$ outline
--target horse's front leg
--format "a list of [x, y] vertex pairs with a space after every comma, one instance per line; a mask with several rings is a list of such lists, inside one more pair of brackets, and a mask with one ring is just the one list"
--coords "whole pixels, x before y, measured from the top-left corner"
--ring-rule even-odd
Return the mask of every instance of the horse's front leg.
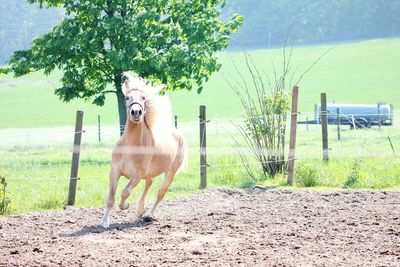
[[106, 203], [106, 207], [104, 213], [104, 215], [102, 221], [102, 225], [103, 227], [107, 228], [109, 227], [110, 219], [110, 212], [112, 208], [115, 201], [115, 196], [118, 183], [119, 179], [121, 175], [120, 171], [117, 169], [113, 168], [110, 170], [109, 179], [109, 191], [108, 198]]
[[153, 178], [149, 178], [147, 179], [146, 180], [146, 185], [141, 197], [138, 203], [137, 212], [138, 215], [141, 216], [145, 213], [145, 204], [144, 202], [149, 189], [151, 186], [153, 182]]
[[150, 217], [154, 218], [154, 212], [157, 207], [164, 197], [164, 196], [172, 182], [176, 172], [176, 170], [172, 170], [165, 173], [164, 179], [161, 187], [158, 193], [157, 197], [156, 202], [155, 202], [150, 214]]
[[129, 205], [126, 201], [126, 200], [129, 196], [130, 195], [133, 188], [138, 184], [140, 180], [140, 176], [136, 175], [135, 175], [131, 177], [128, 183], [121, 193], [121, 201], [119, 205], [120, 209], [123, 210], [127, 209], [129, 206]]

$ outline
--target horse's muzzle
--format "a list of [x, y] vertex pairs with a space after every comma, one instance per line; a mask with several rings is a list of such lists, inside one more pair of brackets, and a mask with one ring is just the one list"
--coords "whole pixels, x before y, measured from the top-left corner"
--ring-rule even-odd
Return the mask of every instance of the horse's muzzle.
[[137, 122], [141, 121], [142, 117], [144, 116], [144, 112], [141, 105], [138, 103], [134, 103], [134, 104], [130, 106], [130, 114], [133, 121]]
[[132, 109], [131, 111], [131, 115], [133, 118], [137, 118], [139, 119], [141, 117], [143, 113], [141, 109], [136, 110]]

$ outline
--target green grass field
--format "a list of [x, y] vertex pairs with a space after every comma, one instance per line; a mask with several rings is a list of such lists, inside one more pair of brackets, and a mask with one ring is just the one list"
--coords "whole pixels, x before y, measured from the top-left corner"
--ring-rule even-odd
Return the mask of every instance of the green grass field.
[[[58, 84], [59, 72], [47, 77], [37, 73], [17, 79], [6, 76], [0, 77], [0, 174], [7, 177], [12, 212], [21, 212], [62, 208], [66, 201], [70, 166], [75, 110], [85, 110], [83, 140], [77, 198], [77, 205], [85, 207], [96, 207], [104, 205], [108, 183], [109, 162], [112, 148], [118, 137], [116, 101], [112, 95], [101, 109], [79, 99], [68, 104], [60, 102], [53, 93]], [[211, 166], [208, 170], [210, 187], [245, 187], [255, 183], [271, 186], [285, 186], [285, 175], [280, 175], [274, 179], [254, 181], [249, 178], [231, 144], [231, 136], [237, 134], [231, 120], [240, 122], [243, 111], [237, 98], [223, 78], [222, 74], [232, 80], [239, 78], [232, 62], [237, 65], [240, 73], [247, 76], [242, 53], [221, 53], [222, 71], [214, 75], [200, 96], [193, 92], [170, 92], [174, 112], [179, 117], [179, 128], [187, 140], [190, 152], [188, 168], [179, 174], [167, 194], [168, 198], [189, 194], [196, 191], [199, 185], [198, 126], [198, 104], [206, 104], [208, 116], [211, 120], [208, 126], [208, 160]], [[329, 126], [330, 153], [331, 159], [328, 165], [322, 162], [320, 127], [316, 125], [311, 126], [299, 125], [297, 155], [298, 177], [313, 177], [316, 188], [341, 188], [353, 172], [358, 161], [356, 188], [400, 189], [400, 113], [396, 111], [394, 126], [353, 131], [343, 126], [342, 141], [337, 141], [335, 127]], [[389, 40], [377, 40], [339, 45], [324, 57], [304, 78], [300, 84], [300, 120], [313, 117], [314, 103], [318, 103], [320, 92], [327, 92], [329, 102], [373, 104], [379, 102], [386, 102], [394, 105], [395, 111], [400, 109], [400, 93], [396, 86], [400, 84], [399, 39]], [[297, 71], [297, 77], [331, 46], [315, 46], [294, 48], [292, 65]], [[260, 67], [273, 78], [271, 59], [275, 62], [277, 70], [282, 59], [282, 49], [251, 51], [251, 55]], [[102, 143], [97, 142], [97, 113], [102, 115]], [[150, 199], [154, 198], [162, 180], [158, 178], [150, 193]], [[137, 201], [144, 184], [140, 184], [138, 189], [134, 190], [131, 202]], [[393, 151], [388, 141], [390, 135], [397, 156]], [[119, 190], [127, 182], [121, 179]], [[303, 183], [297, 182], [296, 187], [304, 187]], [[253, 162], [255, 168], [259, 167], [257, 163]]]
[[[306, 74], [300, 84], [300, 100], [299, 109], [303, 112], [312, 112], [314, 103], [318, 103], [320, 92], [327, 92], [329, 102], [356, 103], [374, 104], [378, 102], [392, 103], [395, 107], [400, 107], [400, 97], [398, 85], [400, 84], [400, 49], [400, 38], [391, 40], [375, 40], [339, 45], [331, 51], [310, 71]], [[115, 96], [110, 94], [105, 106], [100, 108], [82, 100], [75, 100], [67, 104], [60, 101], [53, 93], [59, 84], [60, 73], [55, 73], [48, 77], [44, 77], [41, 73], [37, 73], [16, 79], [6, 76], [0, 76], [0, 128], [18, 127], [55, 126], [62, 126], [74, 124], [76, 110], [80, 109], [85, 111], [85, 124], [97, 124], [97, 114], [101, 114], [103, 124], [117, 124], [117, 112]], [[242, 51], [225, 53], [220, 54], [220, 61], [223, 67], [220, 73], [214, 74], [204, 89], [203, 93], [199, 96], [195, 91], [174, 92], [168, 93], [171, 97], [174, 111], [180, 121], [196, 121], [199, 104], [205, 104], [211, 117], [224, 118], [240, 117], [242, 110], [238, 99], [226, 82], [222, 75], [232, 80], [240, 78], [235, 70], [232, 61], [238, 66], [240, 72], [246, 76], [247, 72]], [[326, 46], [299, 47], [294, 49], [291, 66], [297, 77], [302, 73], [320, 56], [332, 46]], [[275, 62], [278, 74], [282, 60], [282, 49], [252, 51], [251, 55], [258, 65], [273, 79], [271, 60]]]
[[[392, 136], [395, 148], [400, 148], [400, 126], [380, 129], [352, 130], [345, 128], [342, 132], [342, 141], [336, 141], [335, 127], [329, 127], [330, 145], [330, 163], [323, 163], [322, 158], [320, 135], [320, 128], [315, 125], [306, 130], [305, 125], [299, 125], [296, 166], [306, 166], [314, 171], [315, 188], [342, 188], [347, 178], [351, 175], [355, 161], [359, 162], [359, 178], [354, 188], [395, 190], [400, 188], [400, 158], [394, 156], [387, 139], [388, 135]], [[11, 200], [12, 212], [23, 212], [35, 210], [60, 209], [65, 205], [66, 201], [70, 168], [72, 135], [68, 138], [60, 138], [48, 146], [34, 144], [23, 144], [2, 149], [0, 155], [0, 174], [6, 176]], [[209, 123], [208, 134], [208, 183], [208, 187], [246, 187], [256, 183], [267, 186], [286, 186], [286, 175], [282, 174], [273, 179], [252, 181], [246, 173], [235, 150], [231, 145], [230, 134], [235, 134], [229, 121], [221, 121]], [[77, 206], [96, 207], [104, 205], [107, 192], [110, 154], [116, 137], [108, 134], [100, 145], [90, 131], [83, 138], [77, 197]], [[198, 191], [199, 175], [198, 134], [195, 125], [187, 123], [182, 125], [181, 130], [188, 141], [189, 149], [189, 161], [187, 169], [178, 174], [168, 193], [167, 198], [185, 195]], [[133, 192], [130, 202], [137, 202], [143, 188], [143, 182]], [[154, 199], [161, 182], [160, 176], [155, 182], [150, 192], [150, 199]], [[297, 177], [308, 175], [302, 167], [297, 169]], [[128, 181], [121, 177], [119, 192]], [[305, 187], [302, 183], [296, 181], [295, 187]], [[40, 138], [46, 139], [54, 133], [46, 131], [49, 135]], [[259, 168], [258, 164], [253, 161], [252, 168]], [[7, 133], [17, 132], [14, 128]]]

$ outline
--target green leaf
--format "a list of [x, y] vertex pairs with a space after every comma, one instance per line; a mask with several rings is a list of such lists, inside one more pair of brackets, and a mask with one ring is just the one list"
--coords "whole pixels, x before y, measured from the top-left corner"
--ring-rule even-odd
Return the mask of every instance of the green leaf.
[[202, 92], [203, 88], [203, 86], [201, 86], [197, 88], [197, 93], [200, 94]]

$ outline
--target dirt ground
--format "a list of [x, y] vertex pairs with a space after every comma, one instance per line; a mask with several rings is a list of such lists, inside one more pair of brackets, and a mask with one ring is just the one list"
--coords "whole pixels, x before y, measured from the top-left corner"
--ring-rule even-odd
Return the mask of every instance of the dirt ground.
[[113, 210], [110, 229], [106, 230], [98, 225], [102, 216], [102, 209], [69, 208], [62, 211], [19, 215], [9, 218], [0, 218], [0, 266], [185, 266], [365, 266], [400, 266], [400, 192], [368, 191], [341, 191], [321, 192], [301, 190], [278, 190], [262, 188], [254, 188], [245, 190], [220, 189], [208, 190], [189, 197], [166, 201], [162, 203], [157, 212], [157, 220], [152, 222], [137, 218], [132, 207], [125, 211]]

